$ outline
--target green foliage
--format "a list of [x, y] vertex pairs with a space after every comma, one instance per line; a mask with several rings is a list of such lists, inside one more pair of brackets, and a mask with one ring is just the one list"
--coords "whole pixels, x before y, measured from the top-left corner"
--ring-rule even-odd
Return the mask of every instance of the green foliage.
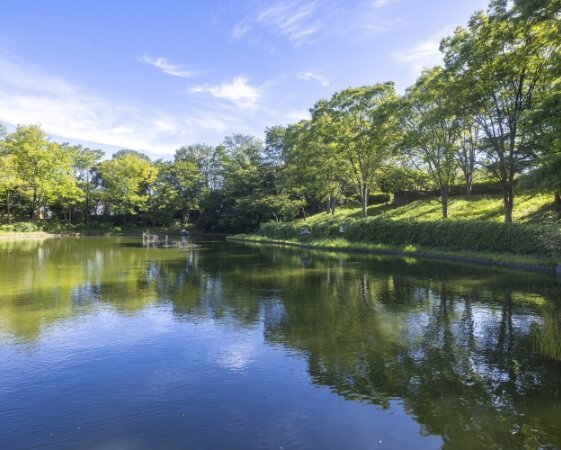
[[[419, 221], [407, 220], [395, 221], [372, 217], [364, 219], [331, 218], [313, 223], [268, 223], [261, 226], [257, 234], [277, 239], [298, 239], [302, 229], [307, 228], [314, 239], [342, 237], [350, 242], [404, 246], [408, 245], [473, 251], [556, 256], [560, 254], [561, 236], [558, 231], [555, 236], [546, 226], [529, 224], [473, 221]], [[340, 226], [344, 227], [344, 233], [340, 233]]]
[[145, 207], [149, 198], [148, 194], [148, 190], [152, 183], [156, 180], [157, 174], [157, 170], [150, 161], [138, 156], [133, 153], [128, 152], [117, 156], [110, 160], [103, 161], [100, 165], [100, 171], [106, 191], [105, 197], [113, 206], [116, 211], [124, 215], [137, 213], [140, 209]]
[[36, 223], [28, 222], [17, 222], [19, 223], [4, 225], [0, 225], [0, 232], [35, 232], [42, 231], [41, 227], [39, 227]]

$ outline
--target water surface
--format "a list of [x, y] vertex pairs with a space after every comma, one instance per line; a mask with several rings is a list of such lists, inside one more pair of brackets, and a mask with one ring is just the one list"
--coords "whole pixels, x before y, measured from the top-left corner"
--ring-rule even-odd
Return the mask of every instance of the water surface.
[[0, 243], [0, 448], [5, 449], [93, 449], [218, 448], [238, 449], [561, 448], [561, 365], [536, 356], [532, 339], [547, 317], [560, 316], [561, 286], [551, 278], [523, 273], [407, 259], [339, 255], [220, 242], [200, 242], [196, 249], [146, 249], [137, 238], [81, 238]]

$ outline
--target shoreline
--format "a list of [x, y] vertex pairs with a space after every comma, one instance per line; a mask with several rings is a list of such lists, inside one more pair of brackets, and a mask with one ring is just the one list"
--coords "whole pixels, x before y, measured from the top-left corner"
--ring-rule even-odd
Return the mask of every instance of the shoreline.
[[[307, 243], [285, 240], [278, 240], [253, 236], [235, 235], [226, 237], [226, 241], [269, 245], [298, 248], [313, 250], [358, 254], [384, 255], [446, 261], [464, 264], [512, 269], [527, 272], [547, 274], [561, 280], [561, 262], [538, 262], [540, 258], [536, 257], [536, 263], [530, 262], [517, 262], [513, 260], [509, 261], [507, 254], [501, 255], [505, 260], [492, 258], [484, 254], [480, 256], [454, 251], [423, 249], [413, 251], [383, 246], [376, 248], [349, 243], [345, 246], [327, 245], [311, 241]], [[513, 255], [513, 259], [517, 257], [522, 255]]]
[[32, 240], [47, 239], [61, 237], [61, 234], [38, 231], [40, 232], [10, 232], [0, 233], [0, 241], [11, 241]]

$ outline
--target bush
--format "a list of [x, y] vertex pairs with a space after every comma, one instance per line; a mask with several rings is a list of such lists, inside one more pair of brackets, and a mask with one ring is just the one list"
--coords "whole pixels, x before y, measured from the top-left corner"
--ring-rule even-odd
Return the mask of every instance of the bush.
[[404, 246], [410, 245], [443, 248], [455, 250], [472, 250], [488, 252], [547, 255], [555, 257], [561, 247], [561, 234], [552, 232], [550, 227], [529, 224], [474, 221], [453, 221], [449, 220], [431, 221], [392, 221], [375, 218], [338, 220], [334, 217], [319, 223], [312, 224], [292, 223], [268, 223], [261, 226], [258, 233], [263, 236], [279, 239], [298, 239], [300, 231], [305, 227], [311, 231], [311, 238], [330, 238], [341, 237], [339, 228], [342, 224], [345, 229], [342, 237], [351, 242], [355, 242]]
[[19, 222], [14, 224], [8, 225], [0, 225], [0, 231], [7, 232], [34, 232], [41, 231], [41, 228], [37, 224], [30, 222]]

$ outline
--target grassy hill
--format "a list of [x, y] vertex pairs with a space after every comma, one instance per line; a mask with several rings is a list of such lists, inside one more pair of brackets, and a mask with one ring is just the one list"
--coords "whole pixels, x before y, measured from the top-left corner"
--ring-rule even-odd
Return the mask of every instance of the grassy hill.
[[[552, 195], [541, 194], [537, 195], [520, 195], [515, 200], [514, 223], [503, 223], [502, 198], [495, 196], [455, 197], [450, 199], [448, 220], [441, 220], [440, 203], [437, 199], [418, 200], [402, 206], [384, 204], [374, 205], [369, 208], [369, 217], [362, 219], [360, 207], [341, 207], [334, 216], [325, 212], [291, 222], [262, 224], [256, 236], [258, 240], [271, 239], [281, 242], [326, 247], [366, 248], [375, 249], [387, 248], [409, 253], [432, 251], [459, 253], [465, 255], [476, 253], [498, 260], [507, 254], [507, 260], [521, 261], [518, 256], [547, 259], [550, 264], [561, 256], [561, 222], [554, 208]], [[301, 232], [306, 228], [310, 233], [304, 237]]]
[[[503, 213], [502, 198], [498, 196], [475, 196], [467, 197], [450, 197], [448, 210], [449, 220], [473, 220], [502, 222], [504, 218]], [[423, 200], [417, 200], [402, 206], [394, 206], [386, 204], [373, 205], [368, 208], [368, 216], [386, 220], [402, 220], [433, 221], [441, 219], [441, 204], [437, 198]], [[515, 206], [512, 217], [515, 222], [540, 223], [547, 219], [555, 219], [559, 218], [553, 207], [553, 197], [549, 194], [539, 194], [535, 195], [520, 195], [515, 198]], [[340, 218], [361, 218], [361, 207], [341, 207], [336, 212], [336, 216]], [[300, 219], [300, 222], [310, 224], [324, 221], [331, 215], [325, 212], [308, 217], [306, 221]]]

